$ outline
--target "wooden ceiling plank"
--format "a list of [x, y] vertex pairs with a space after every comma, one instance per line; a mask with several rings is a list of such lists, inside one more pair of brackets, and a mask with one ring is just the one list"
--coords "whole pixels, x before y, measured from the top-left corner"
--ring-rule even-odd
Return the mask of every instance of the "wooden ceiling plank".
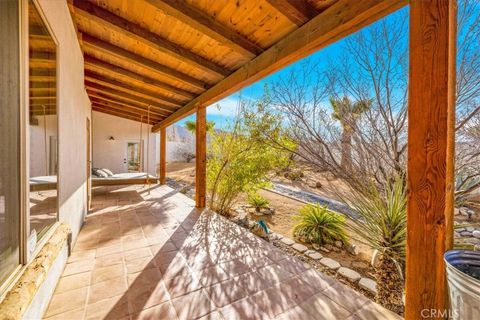
[[[140, 117], [136, 117], [132, 115], [123, 112], [115, 111], [112, 110], [95, 104], [92, 104], [92, 111], [95, 111], [100, 112], [114, 116], [119, 117], [138, 122], [140, 122]], [[147, 123], [147, 119], [142, 119], [142, 123]], [[150, 125], [152, 125], [153, 121], [152, 122], [151, 120]]]
[[85, 81], [85, 87], [92, 91], [99, 92], [114, 98], [121, 99], [124, 101], [127, 101], [138, 104], [142, 104], [146, 106], [150, 105], [153, 110], [157, 110], [158, 112], [162, 112], [167, 114], [171, 114], [174, 110], [178, 110], [178, 108], [167, 107], [160, 105], [154, 101], [142, 98], [135, 96], [116, 90], [93, 83], [89, 81]]
[[[143, 109], [141, 110], [137, 110], [137, 108], [128, 107], [120, 105], [117, 105], [113, 103], [95, 99], [91, 99], [91, 102], [97, 105], [100, 105], [105, 107], [114, 110], [129, 112], [133, 114], [138, 114], [139, 116], [141, 115], [147, 117], [148, 115], [148, 110]], [[164, 116], [151, 112], [150, 111], [150, 115], [151, 119], [161, 119], [165, 118]]]
[[140, 26], [125, 19], [115, 14], [92, 3], [82, 0], [74, 0], [75, 14], [80, 15], [106, 26], [110, 29], [136, 40], [173, 57], [179, 60], [193, 65], [207, 72], [217, 74], [224, 77], [230, 74], [231, 71], [203, 57], [196, 54], [191, 51], [165, 39], [160, 36], [145, 29]]
[[200, 10], [188, 5], [182, 0], [146, 0], [152, 5], [166, 14], [182, 22], [199, 31], [222, 44], [227, 46], [236, 51], [242, 54], [246, 54], [255, 56], [262, 53], [264, 50], [259, 46], [234, 30], [222, 24], [209, 15]]
[[[133, 103], [127, 100], [124, 100], [120, 97], [111, 97], [113, 96], [108, 94], [102, 93], [99, 89], [98, 91], [94, 91], [88, 88], [86, 88], [89, 98], [94, 98], [99, 99], [103, 101], [110, 102], [128, 107], [132, 107], [137, 108], [140, 110], [146, 110], [147, 105], [143, 104], [141, 104]], [[164, 113], [166, 112], [156, 110], [155, 112], [159, 113], [159, 114], [167, 116], [170, 113]]]
[[317, 15], [318, 11], [306, 0], [267, 0], [269, 4], [292, 22], [298, 26], [301, 26]]
[[190, 102], [163, 121], [155, 125], [152, 130], [156, 131], [173, 123], [193, 113], [198, 107], [210, 105], [235, 92], [316, 51], [368, 25], [408, 4], [408, 0], [364, 0], [360, 1], [340, 0], [301, 27], [292, 32], [262, 54], [246, 64], [226, 78]]
[[[161, 64], [129, 51], [122, 48], [101, 40], [86, 33], [83, 33], [83, 41], [84, 45], [104, 54], [115, 57], [149, 70], [166, 76], [172, 79], [186, 84], [202, 90], [202, 91], [208, 89], [211, 85], [174, 69]], [[167, 84], [162, 84], [166, 89], [191, 98], [193, 93], [191, 93]]]
[[85, 79], [90, 81], [95, 82], [108, 87], [126, 92], [132, 94], [136, 94], [149, 97], [161, 103], [167, 103], [172, 105], [178, 107], [184, 104], [186, 102], [170, 97], [168, 97], [160, 93], [137, 87], [133, 85], [119, 81], [115, 80], [97, 73], [85, 69]]

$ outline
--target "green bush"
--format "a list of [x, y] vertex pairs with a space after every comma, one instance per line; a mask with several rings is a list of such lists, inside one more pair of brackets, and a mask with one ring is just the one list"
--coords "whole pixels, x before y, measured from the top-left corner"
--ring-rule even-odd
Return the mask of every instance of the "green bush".
[[262, 209], [267, 207], [269, 203], [269, 201], [265, 198], [260, 195], [261, 194], [256, 193], [252, 193], [248, 195], [248, 203], [253, 206], [256, 210], [258, 212]]
[[294, 227], [294, 235], [308, 243], [318, 245], [331, 244], [336, 241], [340, 241], [345, 245], [348, 241], [348, 237], [345, 231], [345, 217], [329, 210], [319, 204], [309, 204], [301, 208], [299, 215], [295, 219], [300, 222]]

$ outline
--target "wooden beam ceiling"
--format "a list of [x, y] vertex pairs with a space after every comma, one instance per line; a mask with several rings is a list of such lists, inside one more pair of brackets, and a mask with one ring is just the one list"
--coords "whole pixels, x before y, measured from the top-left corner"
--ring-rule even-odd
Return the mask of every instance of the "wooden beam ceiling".
[[[140, 117], [126, 112], [116, 111], [109, 109], [99, 105], [93, 104], [92, 105], [92, 111], [102, 112], [103, 113], [123, 118], [134, 121], [140, 122]], [[146, 117], [143, 117], [142, 120], [143, 123], [147, 123], [147, 121]], [[151, 125], [155, 122], [151, 121], [150, 121], [149, 125]]]
[[210, 37], [211, 38], [216, 40], [223, 45], [225, 45], [238, 52], [243, 54], [247, 54], [250, 56], [256, 56], [264, 51], [261, 47], [256, 44], [237, 32], [218, 22], [211, 16], [189, 5], [182, 0], [146, 0], [151, 4], [166, 14], [171, 16]]
[[[129, 63], [149, 70], [156, 73], [161, 74], [175, 80], [203, 91], [212, 86], [204, 82], [188, 75], [136, 54], [114, 45], [94, 37], [86, 33], [82, 33], [82, 38], [84, 46], [88, 47], [97, 52], [111, 56]], [[190, 98], [192, 97], [192, 93], [182, 90], [168, 84], [159, 84], [158, 86]]]
[[73, 4], [75, 8], [75, 14], [85, 17], [121, 34], [127, 36], [175, 58], [180, 61], [188, 63], [206, 72], [213, 73], [223, 76], [227, 76], [231, 71], [209, 60], [190, 51], [175, 43], [169, 41], [143, 28], [136, 24], [129, 21], [87, 1], [78, 0], [74, 0]]
[[156, 131], [175, 122], [180, 119], [193, 113], [197, 108], [210, 105], [231, 94], [296, 61], [368, 25], [408, 4], [408, 0], [368, 0], [358, 1], [342, 0], [337, 2], [298, 29], [289, 34], [256, 58], [247, 63], [229, 76], [187, 104], [168, 118], [155, 125], [151, 130]]
[[175, 107], [179, 107], [185, 103], [185, 101], [180, 100], [160, 94], [160, 93], [137, 87], [128, 83], [122, 82], [102, 75], [88, 70], [85, 70], [85, 79], [113, 89], [119, 90], [125, 92], [143, 97], [150, 98], [160, 103], [166, 103]]
[[147, 106], [150, 105], [154, 109], [165, 112], [170, 114], [179, 108], [172, 107], [159, 104], [155, 101], [148, 99], [143, 98], [129, 94], [128, 93], [116, 90], [91, 82], [87, 80], [85, 83], [85, 87], [89, 90], [102, 93], [111, 97], [118, 100], [118, 99], [129, 102], [134, 103], [142, 103]]
[[318, 14], [317, 10], [306, 0], [267, 0], [269, 3], [283, 15], [288, 18], [291, 22], [296, 24], [297, 26], [301, 26], [313, 18]]
[[[99, 106], [103, 106], [104, 107], [109, 108], [115, 111], [123, 111], [128, 112], [135, 115], [148, 117], [148, 110], [144, 109], [141, 109], [133, 107], [128, 107], [121, 105], [116, 104], [111, 102], [103, 101], [100, 99], [91, 98], [91, 102]], [[160, 115], [151, 111], [150, 112], [150, 117], [152, 120], [156, 120], [164, 118], [164, 116]]]

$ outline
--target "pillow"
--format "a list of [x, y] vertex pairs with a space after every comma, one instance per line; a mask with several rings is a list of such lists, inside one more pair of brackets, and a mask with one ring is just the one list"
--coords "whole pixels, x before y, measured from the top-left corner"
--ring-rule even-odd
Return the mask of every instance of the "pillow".
[[104, 168], [103, 168], [100, 170], [104, 172], [110, 177], [112, 177], [114, 175], [112, 171], [108, 169]]
[[98, 177], [105, 178], [109, 177], [108, 176], [108, 174], [102, 170], [97, 168], [96, 168], [92, 169], [93, 176], [94, 175]]

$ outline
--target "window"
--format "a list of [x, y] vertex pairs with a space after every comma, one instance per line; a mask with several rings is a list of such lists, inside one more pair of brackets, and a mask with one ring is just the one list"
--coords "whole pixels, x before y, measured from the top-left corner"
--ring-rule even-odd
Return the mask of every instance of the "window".
[[57, 85], [57, 61], [56, 56], [57, 48], [56, 44], [35, 4], [30, 0], [28, 9], [29, 33], [29, 127], [29, 170], [30, 174], [29, 181], [30, 186], [29, 201], [30, 210], [27, 248], [29, 256], [33, 251], [37, 243], [57, 220], [58, 206], [57, 194], [58, 161], [57, 142], [58, 138]]
[[19, 6], [17, 1], [0, 1], [0, 50], [0, 79], [0, 143], [1, 147], [0, 156], [0, 288], [5, 284], [7, 279], [16, 269], [20, 263], [20, 170], [20, 142], [21, 120], [19, 66], [20, 60]]

